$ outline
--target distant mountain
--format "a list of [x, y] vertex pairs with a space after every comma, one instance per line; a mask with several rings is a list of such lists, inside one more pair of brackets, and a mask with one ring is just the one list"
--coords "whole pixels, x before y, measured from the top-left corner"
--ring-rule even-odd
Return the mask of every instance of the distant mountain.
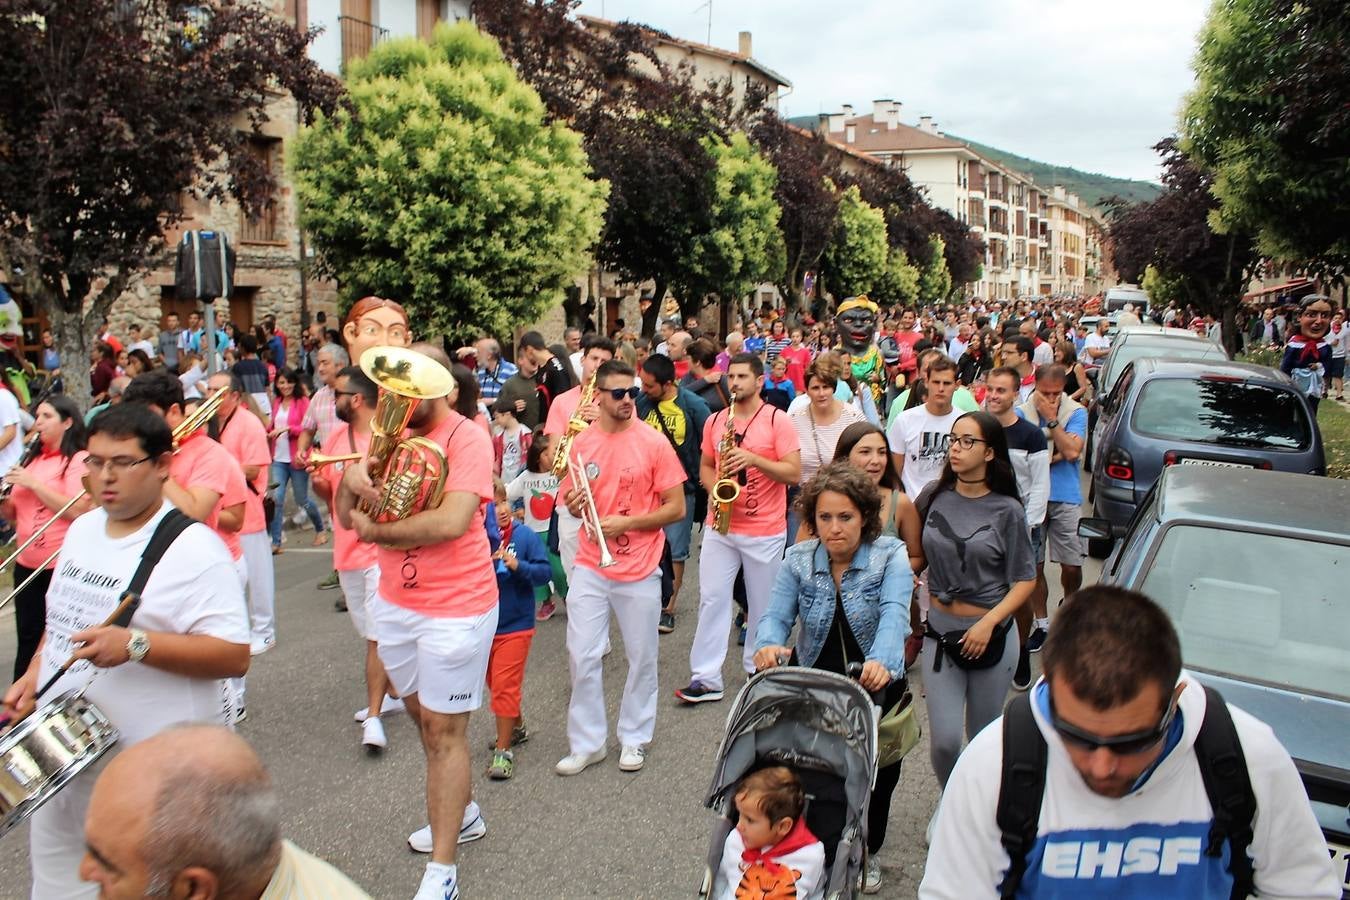
[[1136, 202], [1153, 200], [1161, 194], [1161, 187], [1151, 182], [1120, 178], [1037, 161], [954, 135], [947, 136], [966, 143], [976, 152], [1019, 172], [1031, 176], [1036, 183], [1047, 188], [1060, 183], [1069, 191], [1076, 194], [1088, 205], [1096, 206], [1109, 197], [1118, 196]]

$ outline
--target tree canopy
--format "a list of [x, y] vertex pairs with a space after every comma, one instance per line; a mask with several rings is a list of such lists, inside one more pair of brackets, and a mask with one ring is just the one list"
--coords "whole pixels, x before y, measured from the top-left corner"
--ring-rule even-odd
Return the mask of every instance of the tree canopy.
[[947, 265], [944, 240], [938, 233], [929, 236], [928, 261], [922, 270], [918, 287], [919, 299], [925, 303], [943, 303], [949, 298], [953, 287], [953, 280]]
[[[263, 127], [280, 90], [292, 94], [306, 120], [315, 109], [335, 110], [341, 95], [341, 84], [323, 73], [306, 55], [309, 36], [255, 4], [223, 0], [209, 5], [171, 0], [62, 0], [12, 0], [0, 16], [0, 124], [5, 148], [0, 157], [0, 262], [14, 286], [50, 317], [63, 356], [73, 363], [87, 357], [87, 342], [108, 310], [137, 273], [155, 264], [164, 249], [164, 230], [182, 219], [182, 197], [188, 193], [212, 200], [234, 197], [248, 212], [259, 212], [277, 187], [261, 161], [248, 150], [249, 138]], [[80, 400], [87, 398], [88, 380], [70, 377], [66, 387]]]
[[588, 251], [600, 233], [607, 185], [592, 178], [580, 136], [557, 121], [546, 123], [544, 106], [533, 89], [518, 79], [492, 39], [465, 22], [438, 25], [429, 42], [410, 38], [380, 42], [365, 59], [352, 62], [346, 78], [353, 108], [319, 119], [296, 138], [293, 165], [303, 222], [319, 255], [320, 270], [336, 278], [347, 300], [374, 293], [400, 298], [421, 327], [450, 332], [466, 325], [508, 333], [514, 322], [536, 320], [588, 264]]
[[833, 232], [822, 258], [822, 277], [828, 290], [840, 301], [845, 297], [870, 292], [885, 269], [887, 256], [886, 222], [882, 211], [863, 200], [859, 188], [854, 184], [840, 192], [839, 206]]
[[1182, 112], [1182, 148], [1198, 165], [1214, 173], [1212, 189], [1220, 202], [1213, 217], [1220, 231], [1255, 232], [1265, 255], [1311, 262], [1316, 270], [1341, 269], [1350, 261], [1350, 233], [1344, 225], [1350, 214], [1350, 23], [1343, 0], [1216, 0], [1201, 34], [1195, 62], [1196, 82]]

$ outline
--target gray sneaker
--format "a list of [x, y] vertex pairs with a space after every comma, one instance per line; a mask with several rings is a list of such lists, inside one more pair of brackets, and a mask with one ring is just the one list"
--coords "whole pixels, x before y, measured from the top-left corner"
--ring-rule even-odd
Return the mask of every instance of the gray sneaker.
[[863, 879], [862, 892], [866, 894], [874, 894], [880, 891], [882, 877], [878, 859], [874, 856], [868, 855]]
[[317, 590], [330, 590], [338, 588], [340, 585], [337, 571], [332, 571], [315, 585]]

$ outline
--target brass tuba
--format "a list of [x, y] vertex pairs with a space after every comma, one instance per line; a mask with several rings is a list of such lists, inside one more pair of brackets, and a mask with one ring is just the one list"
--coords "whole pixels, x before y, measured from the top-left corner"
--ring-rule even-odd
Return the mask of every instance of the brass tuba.
[[423, 437], [404, 438], [403, 434], [419, 402], [447, 396], [454, 387], [453, 378], [443, 365], [422, 354], [402, 347], [378, 346], [366, 349], [360, 360], [361, 370], [379, 386], [380, 392], [371, 423], [371, 436], [366, 458], [375, 464], [372, 468], [383, 488], [379, 502], [361, 501], [360, 510], [377, 522], [395, 521], [439, 504], [444, 492], [448, 461], [443, 447]]
[[550, 470], [552, 475], [560, 480], [569, 471], [570, 446], [577, 435], [590, 423], [579, 414], [594, 402], [596, 394], [596, 375], [592, 374], [581, 392], [577, 407], [568, 421], [565, 431], [559, 438]]
[[719, 478], [712, 488], [711, 499], [716, 505], [714, 513], [714, 527], [720, 534], [727, 535], [731, 522], [732, 505], [739, 497], [744, 477], [744, 469], [739, 475], [739, 480], [731, 476], [727, 468], [726, 455], [737, 446], [734, 425], [734, 411], [736, 396], [733, 391], [727, 410], [727, 416], [723, 433], [718, 449], [719, 469]]

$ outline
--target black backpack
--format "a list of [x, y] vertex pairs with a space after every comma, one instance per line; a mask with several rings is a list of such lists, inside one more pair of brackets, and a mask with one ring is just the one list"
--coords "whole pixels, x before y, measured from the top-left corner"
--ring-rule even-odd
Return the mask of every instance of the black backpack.
[[[1233, 878], [1232, 899], [1245, 900], [1254, 890], [1253, 866], [1247, 851], [1253, 838], [1252, 823], [1257, 807], [1241, 744], [1227, 708], [1219, 692], [1207, 687], [1205, 713], [1194, 747], [1205, 790], [1214, 812], [1214, 821], [1209, 833], [1205, 856], [1220, 858], [1225, 840], [1230, 848], [1229, 872]], [[1015, 696], [1004, 712], [1002, 778], [996, 816], [1003, 846], [1011, 861], [1000, 890], [1002, 900], [1013, 900], [1027, 869], [1027, 855], [1036, 840], [1044, 791], [1048, 748], [1032, 713], [1030, 693]]]

